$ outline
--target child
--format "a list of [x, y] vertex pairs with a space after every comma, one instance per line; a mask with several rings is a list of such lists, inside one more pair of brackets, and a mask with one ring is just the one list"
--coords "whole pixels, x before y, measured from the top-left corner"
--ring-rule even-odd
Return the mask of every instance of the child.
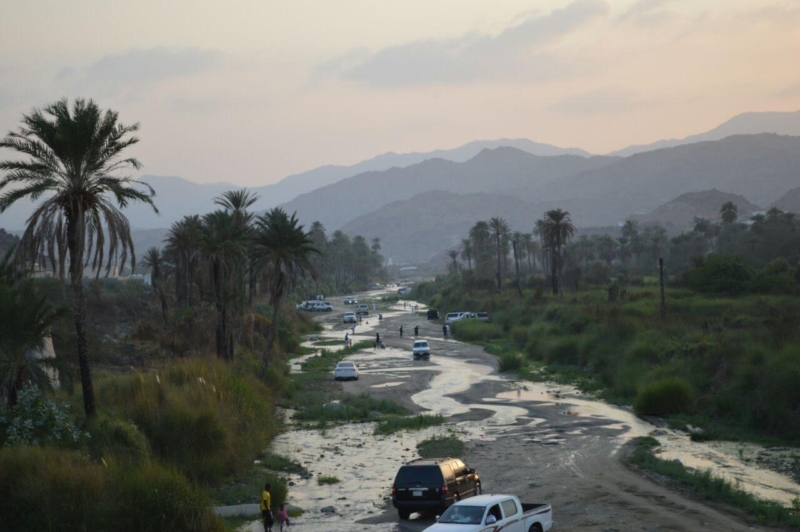
[[279, 511], [277, 516], [280, 527], [281, 532], [282, 532], [285, 524], [287, 528], [291, 525], [286, 507], [286, 505], [282, 503], [280, 506]]

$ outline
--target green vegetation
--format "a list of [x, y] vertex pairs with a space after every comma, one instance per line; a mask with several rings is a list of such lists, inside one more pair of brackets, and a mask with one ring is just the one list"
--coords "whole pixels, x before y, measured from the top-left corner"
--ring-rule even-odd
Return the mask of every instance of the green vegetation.
[[393, 401], [382, 399], [375, 399], [367, 394], [355, 395], [343, 395], [339, 401], [325, 404], [317, 404], [321, 398], [313, 397], [309, 394], [305, 394], [308, 404], [295, 414], [295, 419], [299, 421], [342, 422], [352, 423], [357, 422], [375, 421], [378, 417], [386, 415], [401, 416], [408, 414], [407, 410]]
[[308, 473], [307, 469], [300, 464], [282, 456], [271, 453], [265, 453], [261, 461], [261, 465], [265, 468], [272, 471], [287, 473], [306, 474]]
[[465, 448], [464, 443], [454, 435], [449, 434], [432, 437], [419, 442], [417, 446], [417, 450], [421, 457], [425, 458], [448, 457], [458, 457], [463, 455]]
[[375, 428], [375, 434], [385, 435], [403, 431], [412, 431], [419, 430], [444, 423], [444, 418], [440, 415], [429, 415], [424, 414], [411, 417], [391, 417], [385, 420], [381, 420]]
[[635, 440], [635, 449], [629, 458], [631, 463], [668, 478], [691, 490], [694, 494], [707, 500], [731, 505], [744, 510], [758, 522], [772, 526], [800, 527], [800, 508], [789, 509], [775, 502], [761, 500], [719, 477], [715, 476], [709, 471], [698, 471], [687, 469], [680, 462], [662, 460], [653, 453], [659, 445], [658, 441], [648, 436]]
[[800, 441], [800, 418], [796, 414], [800, 390], [800, 298], [788, 295], [711, 296], [675, 286], [666, 289], [666, 319], [660, 318], [660, 300], [656, 279], [644, 278], [640, 286], [627, 286], [625, 299], [610, 300], [608, 288], [590, 287], [560, 296], [547, 295], [541, 288], [544, 281], [536, 276], [528, 279], [521, 298], [513, 290], [464, 289], [461, 281], [450, 278], [418, 285], [414, 296], [443, 311], [451, 309], [486, 310], [493, 321], [488, 325], [472, 320], [456, 321], [452, 327], [455, 338], [477, 342], [499, 357], [501, 370], [517, 372], [526, 379], [576, 383], [584, 391], [595, 392], [614, 402], [635, 405], [640, 414], [669, 416], [675, 426], [695, 425], [721, 438], [757, 439], [766, 437], [786, 442]]
[[330, 485], [339, 483], [340, 481], [341, 480], [334, 476], [319, 475], [321, 476], [317, 477], [317, 481], [319, 485]]

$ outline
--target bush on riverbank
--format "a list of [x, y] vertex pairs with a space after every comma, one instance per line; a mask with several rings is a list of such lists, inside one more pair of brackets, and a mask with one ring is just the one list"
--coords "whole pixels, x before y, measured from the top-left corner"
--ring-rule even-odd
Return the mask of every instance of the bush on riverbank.
[[422, 458], [453, 457], [463, 456], [465, 446], [463, 442], [455, 436], [450, 434], [435, 436], [419, 442], [416, 449]]
[[148, 460], [134, 467], [116, 463], [113, 459], [103, 463], [88, 459], [79, 452], [51, 447], [15, 446], [0, 449], [0, 469], [3, 473], [3, 480], [0, 484], [0, 514], [4, 531], [12, 532], [35, 530], [39, 531], [100, 530], [130, 531], [163, 530], [194, 532], [215, 532], [223, 530], [222, 523], [211, 511], [209, 501], [202, 490], [192, 486], [178, 471]]

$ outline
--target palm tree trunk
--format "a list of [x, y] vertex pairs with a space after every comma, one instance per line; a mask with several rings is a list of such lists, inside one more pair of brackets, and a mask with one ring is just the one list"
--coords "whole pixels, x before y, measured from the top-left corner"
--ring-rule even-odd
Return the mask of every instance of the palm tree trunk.
[[83, 262], [84, 226], [82, 215], [78, 215], [79, 220], [73, 221], [68, 218], [68, 246], [70, 254], [70, 275], [73, 294], [73, 310], [76, 333], [76, 340], [80, 375], [83, 394], [84, 409], [87, 418], [93, 418], [96, 413], [96, 409], [91, 370], [88, 358], [86, 299], [83, 282]]
[[554, 295], [558, 295], [559, 291], [558, 286], [559, 288], [558, 278], [559, 272], [557, 256], [557, 252], [553, 249], [551, 256], [551, 273], [552, 287], [552, 291]]
[[269, 331], [265, 350], [262, 359], [262, 367], [261, 376], [262, 380], [265, 379], [267, 373], [275, 339], [277, 336], [279, 311], [280, 305], [280, 298], [273, 295], [271, 299], [273, 309], [272, 316], [272, 320]]
[[222, 300], [222, 291], [221, 266], [218, 259], [214, 259], [213, 266], [213, 283], [216, 314], [216, 326], [215, 335], [216, 353], [218, 358], [227, 358], [226, 339], [227, 335], [225, 323], [226, 319], [224, 304]]
[[497, 270], [496, 274], [497, 282], [497, 286], [498, 290], [502, 290], [501, 277], [501, 260], [500, 249], [501, 247], [499, 233], [496, 240], [497, 250]]
[[512, 243], [514, 256], [516, 275], [516, 281], [518, 293], [522, 299], [523, 296], [521, 288], [520, 273], [519, 263], [517, 251], [517, 242], [515, 239]]

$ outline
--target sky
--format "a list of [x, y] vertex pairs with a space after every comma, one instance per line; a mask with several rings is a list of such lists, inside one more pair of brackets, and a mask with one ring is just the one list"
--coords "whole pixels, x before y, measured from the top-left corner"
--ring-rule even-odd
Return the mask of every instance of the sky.
[[140, 142], [130, 152], [144, 164], [143, 174], [181, 176], [200, 183], [227, 182], [247, 186], [263, 185], [324, 164], [352, 164], [385, 152], [425, 151], [454, 147], [476, 139], [520, 138], [603, 153], [637, 144], [703, 132], [744, 111], [792, 111], [800, 109], [800, 0], [401, 0], [136, 0], [31, 0], [24, 2], [3, 1], [0, 23], [0, 133], [17, 128], [23, 113], [61, 98], [91, 97], [103, 107], [118, 110], [121, 123], [140, 123]]

